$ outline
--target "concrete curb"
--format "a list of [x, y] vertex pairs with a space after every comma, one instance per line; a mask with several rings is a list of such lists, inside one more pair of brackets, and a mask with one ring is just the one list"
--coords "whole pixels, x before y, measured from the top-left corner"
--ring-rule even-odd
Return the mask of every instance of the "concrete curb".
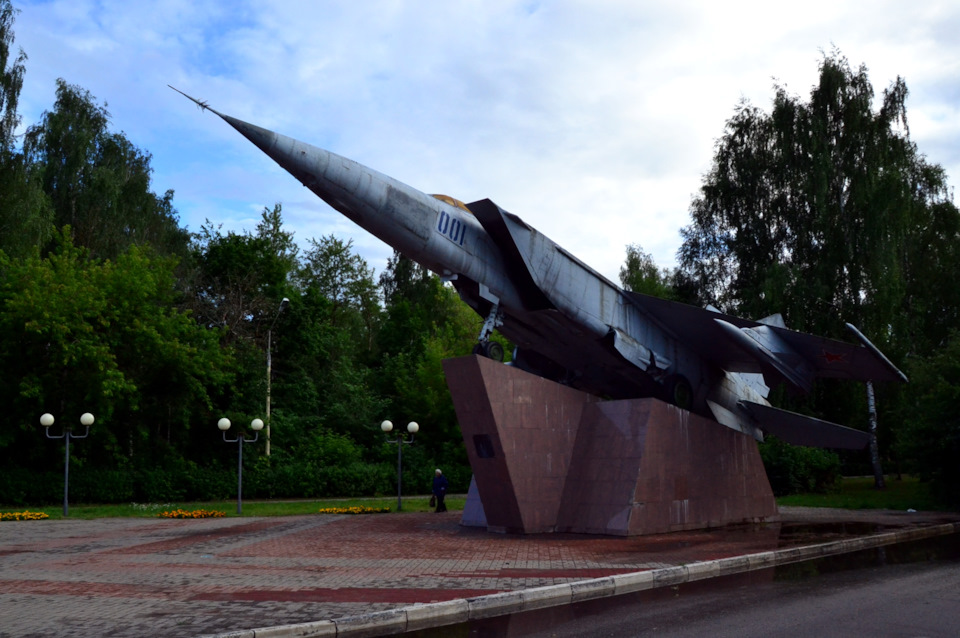
[[359, 638], [392, 634], [459, 623], [473, 619], [484, 618], [606, 597], [761, 569], [898, 543], [960, 533], [960, 522], [895, 531], [857, 538], [782, 549], [639, 572], [628, 573], [575, 582], [493, 594], [480, 597], [425, 604], [337, 619], [216, 634], [207, 638], [280, 638], [339, 637]]

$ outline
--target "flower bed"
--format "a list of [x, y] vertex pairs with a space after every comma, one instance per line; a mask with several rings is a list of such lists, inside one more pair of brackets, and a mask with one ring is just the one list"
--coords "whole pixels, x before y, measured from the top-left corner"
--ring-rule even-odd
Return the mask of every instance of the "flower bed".
[[10, 521], [33, 520], [40, 520], [49, 518], [48, 514], [41, 512], [36, 512], [24, 511], [22, 512], [16, 512], [0, 513], [0, 521]]
[[317, 511], [322, 514], [348, 514], [352, 515], [361, 514], [386, 513], [390, 511], [389, 507], [376, 508], [363, 506], [354, 506], [352, 507], [336, 507], [322, 508]]
[[181, 509], [161, 512], [158, 516], [162, 518], [192, 519], [203, 518], [220, 518], [225, 517], [225, 512], [213, 510], [206, 510], [200, 509], [189, 511]]

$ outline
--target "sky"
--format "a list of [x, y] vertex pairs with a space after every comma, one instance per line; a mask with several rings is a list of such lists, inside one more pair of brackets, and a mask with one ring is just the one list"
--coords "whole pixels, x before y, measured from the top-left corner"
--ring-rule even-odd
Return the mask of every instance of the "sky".
[[304, 250], [311, 240], [331, 234], [348, 241], [380, 273], [393, 250], [324, 204], [229, 126], [168, 88], [170, 84], [225, 113], [348, 157], [428, 193], [443, 193], [467, 202], [489, 197], [615, 282], [629, 244], [638, 244], [662, 267], [673, 267], [692, 201], [711, 165], [716, 142], [742, 99], [769, 112], [776, 85], [807, 100], [825, 54], [838, 50], [854, 68], [865, 65], [878, 97], [899, 75], [910, 89], [907, 107], [911, 137], [929, 162], [944, 167], [952, 188], [960, 171], [960, 2], [836, 0], [781, 3], [765, 1], [663, 0], [406, 0], [16, 0], [15, 42], [28, 56], [20, 106], [24, 127], [38, 122], [54, 105], [57, 78], [88, 90], [111, 113], [111, 126], [152, 156], [154, 192], [174, 191], [181, 224], [195, 233], [207, 220], [227, 231], [254, 231], [262, 210], [281, 202], [285, 226]]

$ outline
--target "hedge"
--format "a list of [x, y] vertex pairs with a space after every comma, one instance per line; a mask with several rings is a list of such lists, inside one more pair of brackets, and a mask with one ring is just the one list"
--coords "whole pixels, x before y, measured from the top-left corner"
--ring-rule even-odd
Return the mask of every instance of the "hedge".
[[[237, 485], [237, 468], [219, 469], [189, 466], [179, 469], [142, 469], [90, 470], [70, 468], [69, 499], [71, 503], [186, 502], [224, 500], [235, 497]], [[314, 498], [371, 496], [396, 493], [396, 465], [355, 462], [340, 466], [318, 466], [307, 463], [271, 463], [262, 459], [256, 465], [243, 468], [243, 493], [245, 498]], [[63, 474], [54, 472], [33, 472], [24, 469], [0, 470], [0, 503], [11, 506], [57, 504], [63, 499]], [[429, 493], [433, 474], [433, 464], [421, 464], [417, 467], [404, 468], [403, 488], [404, 494]], [[471, 474], [469, 468], [452, 467], [446, 470], [451, 491], [466, 492]]]

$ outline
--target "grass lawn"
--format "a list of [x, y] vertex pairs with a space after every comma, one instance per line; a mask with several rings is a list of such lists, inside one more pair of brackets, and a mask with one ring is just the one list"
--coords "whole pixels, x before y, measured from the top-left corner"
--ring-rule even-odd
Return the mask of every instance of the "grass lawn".
[[847, 509], [881, 509], [902, 510], [913, 509], [918, 511], [943, 509], [930, 494], [929, 485], [922, 483], [914, 477], [903, 476], [902, 480], [896, 480], [895, 476], [885, 477], [885, 490], [874, 489], [874, 477], [851, 477], [843, 478], [839, 490], [826, 494], [800, 494], [776, 498], [778, 504], [788, 506], [827, 507]]
[[[118, 517], [135, 517], [146, 518], [157, 517], [164, 511], [183, 510], [190, 511], [199, 510], [223, 512], [227, 517], [235, 517], [237, 509], [236, 500], [212, 502], [186, 502], [168, 503], [100, 505], [70, 504], [68, 519], [88, 519]], [[244, 500], [242, 506], [243, 516], [276, 516], [318, 514], [320, 509], [362, 507], [377, 509], [388, 508], [390, 513], [396, 512], [397, 500], [395, 496], [351, 499], [252, 501]], [[402, 513], [433, 511], [429, 507], [429, 496], [409, 496], [402, 499]], [[13, 508], [1, 507], [0, 512], [15, 512], [19, 511], [42, 512], [48, 515], [50, 519], [62, 519], [62, 505], [54, 506]], [[445, 501], [449, 510], [462, 510], [465, 502], [465, 495], [450, 495]]]
[[[874, 489], [874, 477], [851, 477], [842, 479], [839, 490], [828, 494], [801, 494], [777, 498], [777, 504], [787, 506], [826, 507], [849, 509], [878, 509], [932, 511], [943, 509], [930, 494], [929, 486], [912, 477], [904, 476], [901, 481], [892, 476], [886, 478], [886, 489], [882, 491]], [[378, 509], [389, 508], [389, 513], [396, 513], [397, 500], [395, 496], [351, 499], [252, 501], [243, 501], [243, 516], [280, 516], [318, 514], [320, 509], [360, 507]], [[158, 517], [162, 512], [177, 510], [200, 510], [221, 512], [228, 517], [236, 517], [236, 500], [212, 502], [186, 502], [154, 504], [87, 505], [83, 504], [70, 505], [68, 518], [87, 519], [118, 517]], [[401, 513], [431, 511], [428, 505], [429, 495], [403, 497]], [[0, 512], [44, 512], [51, 519], [62, 519], [62, 505], [40, 507], [0, 508]], [[463, 510], [466, 495], [452, 495], [445, 499], [449, 510]]]

